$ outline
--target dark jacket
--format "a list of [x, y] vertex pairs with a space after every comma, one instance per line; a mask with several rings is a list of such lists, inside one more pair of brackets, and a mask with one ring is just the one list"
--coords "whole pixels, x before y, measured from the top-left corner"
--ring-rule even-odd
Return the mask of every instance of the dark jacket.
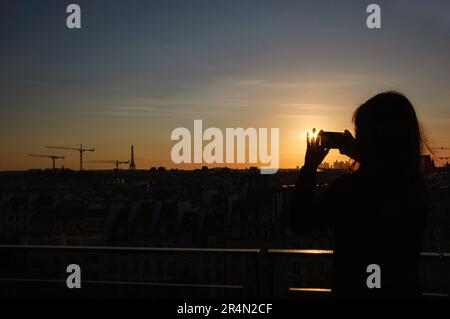
[[[425, 184], [421, 178], [396, 178], [371, 175], [361, 171], [340, 177], [315, 200], [316, 172], [303, 168], [301, 169], [292, 203], [291, 224], [294, 232], [331, 227], [335, 232], [332, 292], [338, 297], [420, 297], [419, 270], [420, 253], [425, 232], [428, 207], [428, 192]], [[369, 289], [366, 283], [369, 274], [366, 267], [371, 264], [378, 264], [381, 269], [381, 289]]]

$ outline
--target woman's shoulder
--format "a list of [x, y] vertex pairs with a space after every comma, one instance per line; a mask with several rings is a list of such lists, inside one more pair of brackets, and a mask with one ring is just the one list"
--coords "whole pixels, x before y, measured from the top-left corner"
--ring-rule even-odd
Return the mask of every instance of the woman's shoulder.
[[351, 193], [358, 189], [361, 189], [362, 186], [363, 188], [364, 180], [359, 172], [353, 172], [351, 173], [342, 175], [338, 177], [328, 186], [327, 191], [330, 193]]
[[335, 180], [333, 184], [339, 186], [355, 186], [365, 182], [367, 178], [360, 172], [359, 171], [355, 171], [347, 174], [342, 175]]
[[390, 183], [383, 178], [376, 178], [372, 177], [364, 172], [360, 171], [355, 171], [350, 173], [342, 175], [334, 180], [330, 187], [333, 192], [346, 193], [355, 193], [374, 192], [375, 190], [386, 189], [386, 184]]
[[333, 185], [334, 189], [350, 190], [354, 191], [355, 190], [365, 192], [363, 190], [396, 194], [404, 194], [411, 197], [417, 196], [420, 199], [426, 199], [429, 195], [428, 186], [422, 178], [418, 177], [413, 177], [403, 178], [396, 176], [373, 175], [360, 171], [356, 171], [349, 174], [343, 175], [336, 179]]

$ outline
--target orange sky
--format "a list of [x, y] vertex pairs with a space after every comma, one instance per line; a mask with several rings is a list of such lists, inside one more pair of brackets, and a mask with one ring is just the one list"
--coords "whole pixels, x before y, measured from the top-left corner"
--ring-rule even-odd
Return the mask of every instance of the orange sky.
[[[287, 168], [302, 164], [305, 151], [304, 132], [313, 128], [336, 131], [352, 128], [351, 121], [353, 111], [368, 98], [382, 91], [395, 89], [405, 94], [412, 102], [433, 146], [450, 146], [450, 42], [448, 38], [450, 1], [435, 1], [432, 7], [425, 2], [408, 2], [407, 6], [395, 1], [381, 2], [383, 28], [371, 31], [365, 26], [366, 9], [363, 3], [350, 1], [334, 2], [262, 2], [204, 1], [195, 6], [187, 0], [170, 6], [164, 1], [128, 3], [116, 2], [109, 4], [106, 13], [101, 2], [80, 0], [79, 4], [89, 15], [80, 31], [66, 29], [61, 13], [65, 14], [64, 2], [37, 3], [10, 1], [0, 13], [2, 24], [2, 58], [0, 62], [0, 170], [16, 170], [51, 167], [51, 160], [27, 157], [29, 153], [65, 155], [64, 167], [78, 169], [78, 152], [45, 149], [45, 145], [74, 146], [81, 144], [96, 147], [95, 153], [85, 153], [86, 160], [129, 160], [130, 145], [135, 144], [137, 166], [144, 169], [153, 166], [177, 167], [170, 160], [172, 130], [178, 127], [192, 128], [194, 119], [202, 119], [204, 127], [233, 128], [280, 128], [280, 167]], [[85, 164], [86, 168], [112, 168], [111, 164]], [[331, 162], [342, 158], [333, 151], [325, 160]], [[448, 152], [439, 152], [437, 156], [449, 156]]]

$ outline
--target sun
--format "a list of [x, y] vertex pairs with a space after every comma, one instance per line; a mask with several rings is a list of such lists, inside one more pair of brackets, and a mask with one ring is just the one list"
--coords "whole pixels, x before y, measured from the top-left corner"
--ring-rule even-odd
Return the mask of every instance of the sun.
[[315, 141], [317, 138], [319, 132], [318, 131], [313, 129], [314, 130], [310, 130], [306, 131], [305, 132], [303, 136], [301, 136], [301, 138], [306, 140], [308, 137], [308, 133], [309, 135], [309, 136], [311, 140], [311, 141]]

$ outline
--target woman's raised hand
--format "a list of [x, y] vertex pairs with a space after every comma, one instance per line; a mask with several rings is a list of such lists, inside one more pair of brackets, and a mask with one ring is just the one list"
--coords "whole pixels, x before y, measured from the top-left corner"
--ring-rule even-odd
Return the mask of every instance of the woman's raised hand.
[[311, 135], [308, 131], [306, 139], [307, 141], [307, 148], [305, 158], [305, 162], [304, 166], [309, 169], [316, 171], [319, 166], [322, 162], [330, 150], [320, 145], [320, 137], [322, 130], [316, 136], [315, 131], [316, 131], [314, 127]]
[[344, 135], [345, 133], [345, 137], [343, 145], [339, 148], [340, 153], [344, 155], [346, 155], [352, 159], [357, 161], [358, 160], [357, 156], [356, 147], [356, 140], [348, 130], [345, 130]]

